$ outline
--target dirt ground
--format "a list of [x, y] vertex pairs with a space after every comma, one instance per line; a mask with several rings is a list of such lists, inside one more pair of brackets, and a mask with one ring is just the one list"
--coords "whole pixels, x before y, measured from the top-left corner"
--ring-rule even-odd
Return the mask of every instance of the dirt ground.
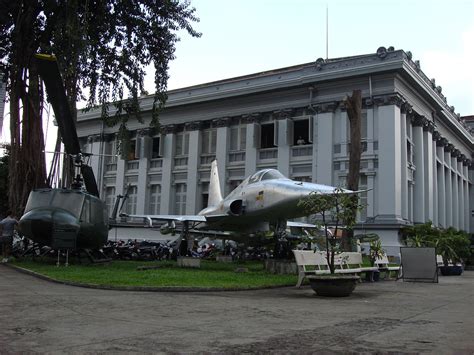
[[0, 264], [0, 353], [159, 353], [179, 354], [184, 353], [226, 354], [349, 353], [407, 353], [474, 354], [474, 271], [466, 271], [461, 277], [441, 277], [438, 284], [389, 281], [359, 284], [351, 297], [337, 299], [319, 297], [307, 286], [298, 289], [291, 287], [264, 290], [229, 292], [151, 292], [96, 290], [53, 283], [24, 274]]

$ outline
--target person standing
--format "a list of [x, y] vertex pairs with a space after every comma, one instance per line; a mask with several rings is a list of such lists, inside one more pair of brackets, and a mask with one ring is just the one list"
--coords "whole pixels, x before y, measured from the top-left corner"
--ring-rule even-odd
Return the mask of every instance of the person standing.
[[18, 221], [14, 217], [12, 211], [7, 211], [7, 217], [0, 222], [1, 234], [2, 253], [3, 257], [2, 261], [3, 263], [8, 262], [8, 258], [9, 258], [12, 247], [14, 231], [17, 225], [18, 225]]

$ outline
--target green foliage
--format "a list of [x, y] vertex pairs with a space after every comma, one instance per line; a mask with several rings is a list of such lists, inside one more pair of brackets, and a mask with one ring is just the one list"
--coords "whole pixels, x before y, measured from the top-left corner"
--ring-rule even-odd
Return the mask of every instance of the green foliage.
[[[323, 228], [324, 228], [326, 245], [327, 258], [331, 273], [335, 273], [334, 262], [334, 258], [335, 254], [340, 252], [340, 242], [337, 237], [339, 229], [343, 228], [348, 231], [355, 225], [357, 212], [363, 207], [359, 202], [359, 197], [355, 195], [346, 194], [342, 188], [336, 188], [332, 194], [320, 194], [315, 192], [304, 198], [299, 201], [298, 206], [304, 210], [309, 215], [314, 215], [319, 218], [313, 222]], [[330, 227], [334, 227], [334, 232], [330, 232]]]
[[[25, 260], [14, 261], [15, 265], [43, 274], [56, 280], [98, 285], [152, 287], [185, 287], [208, 288], [236, 288], [243, 289], [268, 286], [284, 286], [293, 285], [296, 281], [295, 275], [276, 275], [265, 271], [262, 262], [230, 263], [223, 263], [201, 260], [201, 269], [178, 268], [174, 261], [171, 265], [169, 261], [151, 262], [125, 261], [114, 261], [109, 264], [101, 265], [71, 265], [67, 267], [56, 267], [53, 261], [49, 264]], [[248, 268], [248, 272], [236, 274], [235, 269], [240, 267]], [[137, 267], [145, 266], [157, 266], [157, 269], [138, 270]]]
[[385, 252], [383, 248], [382, 249], [381, 241], [379, 240], [374, 240], [370, 242], [370, 249], [369, 256], [371, 264], [373, 267], [375, 264], [376, 260], [381, 258], [385, 256]]
[[463, 231], [458, 231], [451, 227], [445, 229], [435, 228], [430, 220], [424, 224], [420, 224], [403, 228], [402, 231], [403, 235], [408, 246], [417, 247], [432, 247], [436, 248], [436, 252], [443, 257], [443, 262], [446, 266], [450, 262], [461, 262], [469, 257], [471, 253], [469, 235]]

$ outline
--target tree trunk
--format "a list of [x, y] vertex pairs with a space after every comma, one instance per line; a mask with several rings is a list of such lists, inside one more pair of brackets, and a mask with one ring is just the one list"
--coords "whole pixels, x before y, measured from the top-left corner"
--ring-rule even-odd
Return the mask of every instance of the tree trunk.
[[46, 177], [44, 151], [44, 145], [41, 114], [42, 108], [42, 92], [32, 58], [37, 49], [35, 42], [34, 26], [38, 13], [37, 1], [29, 1], [20, 7], [13, 37], [12, 63], [12, 69], [10, 73], [10, 117], [11, 151], [9, 165], [9, 204], [12, 211], [17, 215], [22, 215], [31, 188], [44, 187]]
[[[361, 90], [354, 90], [351, 97], [346, 98], [345, 102], [350, 125], [350, 140], [349, 163], [349, 170], [347, 178], [347, 188], [356, 192], [359, 188], [360, 166], [362, 149], [361, 140], [361, 107], [362, 105]], [[349, 250], [351, 249], [352, 239], [354, 234], [352, 230], [348, 230], [346, 235], [344, 249]], [[354, 218], [357, 213], [358, 195], [352, 195], [354, 208], [352, 213], [353, 213]]]

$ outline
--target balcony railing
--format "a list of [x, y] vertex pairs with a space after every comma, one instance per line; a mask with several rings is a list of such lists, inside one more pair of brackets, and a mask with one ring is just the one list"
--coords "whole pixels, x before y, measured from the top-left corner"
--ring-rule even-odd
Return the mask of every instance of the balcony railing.
[[229, 163], [233, 163], [245, 161], [245, 151], [232, 151], [234, 152], [229, 152]]
[[259, 150], [259, 159], [260, 161], [265, 160], [276, 160], [278, 156], [278, 149], [276, 148], [265, 148]]
[[163, 162], [162, 158], [158, 158], [160, 159], [152, 159], [150, 162], [150, 169], [160, 169], [162, 168]]
[[215, 154], [202, 154], [200, 158], [200, 165], [210, 165], [215, 158], [216, 158]]

